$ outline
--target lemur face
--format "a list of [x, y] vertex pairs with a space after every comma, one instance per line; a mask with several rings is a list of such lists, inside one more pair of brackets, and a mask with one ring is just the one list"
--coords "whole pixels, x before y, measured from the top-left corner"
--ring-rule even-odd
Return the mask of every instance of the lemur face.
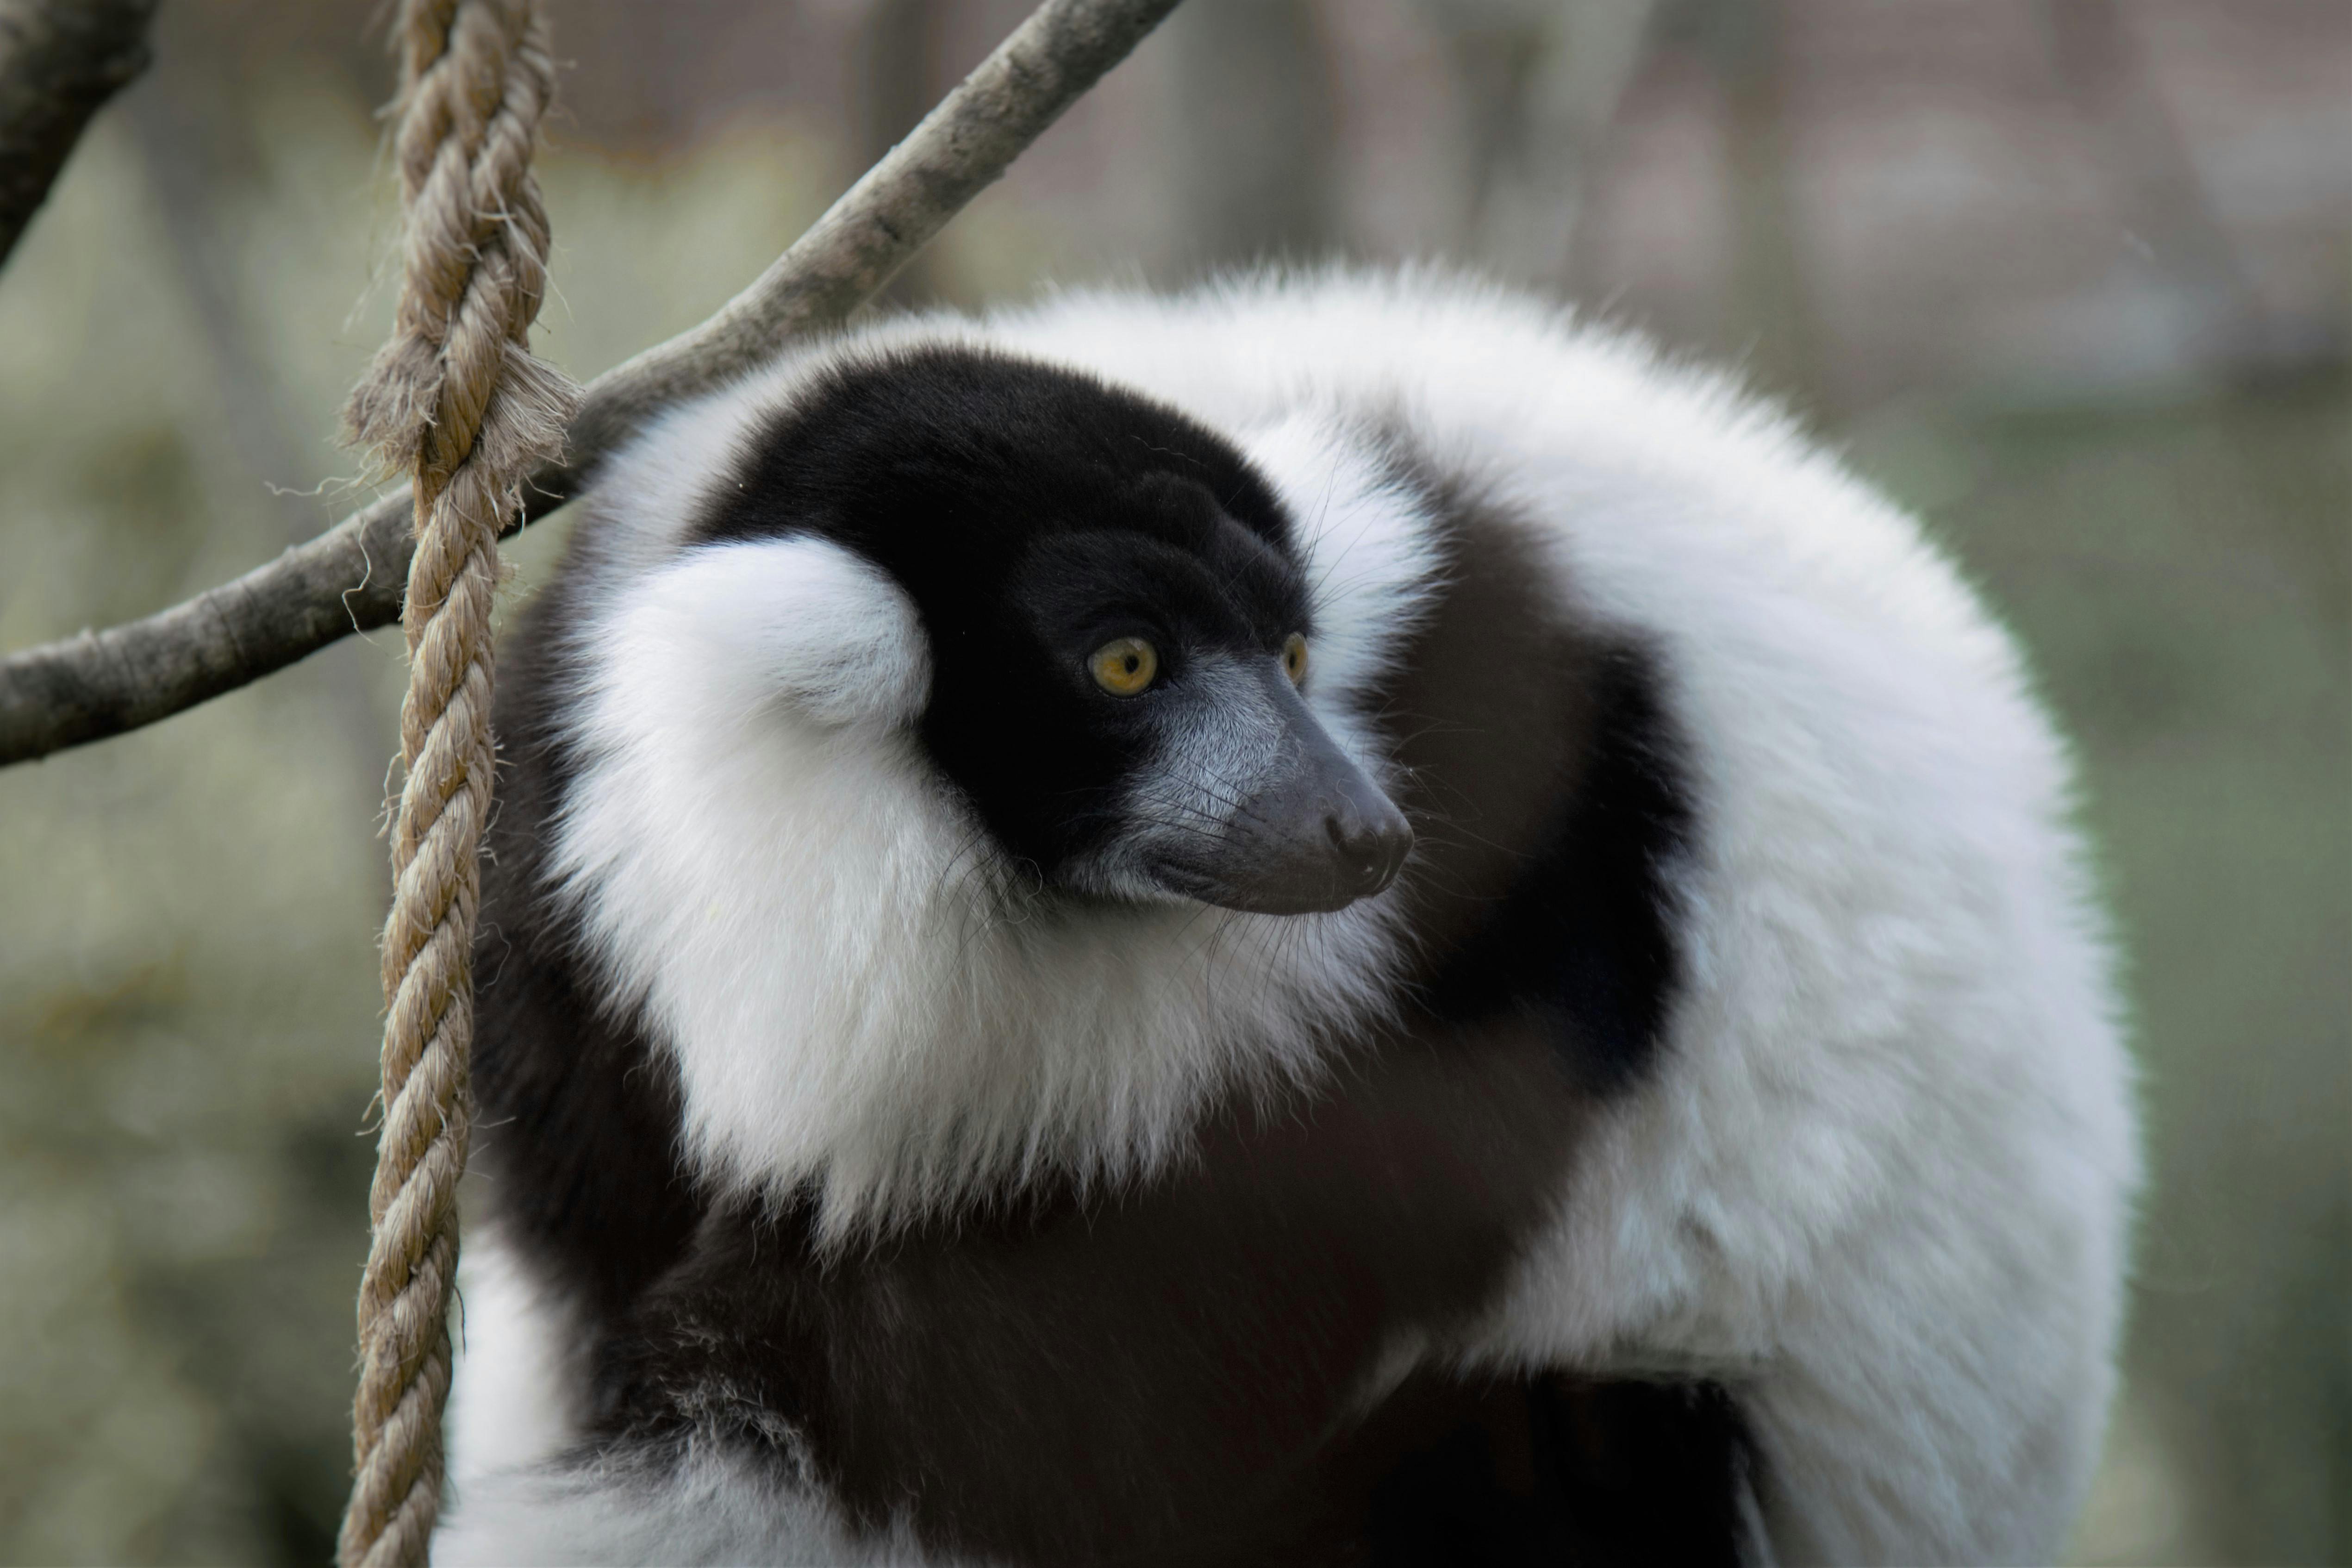
[[929, 641], [929, 690], [918, 730], [930, 758], [1007, 854], [1070, 893], [1126, 899], [1182, 899], [1275, 914], [1334, 910], [1389, 886], [1412, 843], [1404, 816], [1310, 710], [1315, 641], [1309, 595], [1280, 502], [1238, 451], [1180, 415], [1066, 372], [972, 352], [934, 349], [843, 369], [814, 386], [765, 433], [741, 483], [698, 532], [704, 542], [813, 533], [847, 548], [886, 572], [913, 604]]

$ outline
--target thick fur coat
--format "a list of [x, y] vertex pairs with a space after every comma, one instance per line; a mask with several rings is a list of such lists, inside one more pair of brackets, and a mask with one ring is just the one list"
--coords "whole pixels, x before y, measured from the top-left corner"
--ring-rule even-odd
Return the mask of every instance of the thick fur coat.
[[[2060, 1550], [2097, 1457], [2112, 1383], [2136, 1147], [2107, 951], [2085, 889], [2067, 760], [2011, 642], [1914, 522], [1729, 383], [1521, 298], [1442, 277], [1339, 275], [1233, 283], [1177, 299], [1087, 292], [982, 321], [920, 316], [847, 333], [663, 421], [600, 472], [570, 559], [504, 658], [499, 729], [507, 763], [480, 948], [480, 1163], [443, 1562], [2045, 1562]], [[960, 601], [993, 593], [953, 499], [958, 462], [1018, 498], [1025, 454], [1205, 490], [1307, 595], [1313, 718], [1406, 810], [1417, 842], [1395, 884], [1334, 912], [1274, 916], [1134, 895], [1133, 846], [1215, 817], [1217, 800], [1120, 795], [1118, 828], [1055, 867], [1016, 847], [1024, 761], [1054, 742], [957, 731], [940, 714], [989, 676]], [[1221, 777], [1271, 744], [1238, 684], [1222, 719], [1154, 735], [1171, 778]], [[844, 473], [908, 464], [905, 492], [935, 498], [873, 535], [791, 519], [854, 509]], [[1036, 480], [1037, 507], [1080, 505], [1060, 478]]]

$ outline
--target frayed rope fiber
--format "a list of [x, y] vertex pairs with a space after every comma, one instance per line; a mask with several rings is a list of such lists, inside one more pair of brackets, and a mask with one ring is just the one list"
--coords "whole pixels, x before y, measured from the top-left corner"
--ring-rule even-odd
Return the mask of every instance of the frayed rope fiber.
[[391, 840], [395, 894], [382, 942], [387, 1017], [382, 1049], [383, 1125], [371, 1203], [373, 1238], [358, 1304], [361, 1371], [354, 1407], [355, 1480], [338, 1544], [343, 1568], [426, 1563], [443, 1477], [441, 1415], [452, 1373], [447, 1316], [457, 1254], [457, 1199], [470, 1123], [471, 952], [478, 890], [478, 851], [493, 789], [491, 611], [501, 521], [519, 510], [522, 478], [557, 457], [581, 394], [567, 379], [530, 354], [527, 335], [543, 296], [550, 231], [530, 163], [553, 85], [553, 61], [536, 0], [403, 0], [396, 38], [404, 59], [395, 145], [406, 218], [402, 294], [394, 331], [346, 409], [351, 436], [412, 477], [417, 542], [404, 602], [411, 678], [401, 720], [404, 783]]

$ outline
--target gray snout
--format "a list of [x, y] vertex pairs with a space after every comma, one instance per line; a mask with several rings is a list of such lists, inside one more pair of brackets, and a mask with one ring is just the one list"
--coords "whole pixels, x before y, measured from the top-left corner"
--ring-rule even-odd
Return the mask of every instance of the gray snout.
[[1166, 879], [1181, 891], [1222, 907], [1278, 915], [1334, 910], [1387, 889], [1399, 873], [1413, 841], [1405, 816], [1371, 778], [1340, 750], [1285, 682], [1278, 695], [1286, 731], [1279, 754], [1234, 805], [1223, 833], [1212, 840], [1194, 836], [1162, 868]]
[[1401, 810], [1376, 788], [1364, 795], [1352, 794], [1324, 816], [1324, 827], [1337, 853], [1337, 863], [1354, 898], [1383, 891], [1395, 879], [1412, 843], [1412, 830]]
[[1317, 757], [1249, 802], [1234, 825], [1240, 862], [1234, 868], [1229, 906], [1275, 914], [1336, 910], [1387, 889], [1400, 870], [1412, 842], [1412, 829], [1400, 808], [1360, 769], [1317, 731], [1325, 755]]

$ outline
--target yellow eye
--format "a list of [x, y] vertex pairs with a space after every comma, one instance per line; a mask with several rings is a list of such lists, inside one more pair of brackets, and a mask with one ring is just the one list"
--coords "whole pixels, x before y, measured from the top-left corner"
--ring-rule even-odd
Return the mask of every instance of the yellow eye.
[[1295, 633], [1286, 638], [1283, 647], [1282, 657], [1286, 671], [1295, 686], [1303, 684], [1307, 668], [1308, 658], [1307, 643], [1303, 635]]
[[1127, 697], [1139, 694], [1152, 683], [1158, 669], [1158, 655], [1152, 644], [1143, 638], [1129, 637], [1113, 640], [1097, 650], [1090, 658], [1089, 667], [1096, 682], [1105, 691], [1117, 696]]

